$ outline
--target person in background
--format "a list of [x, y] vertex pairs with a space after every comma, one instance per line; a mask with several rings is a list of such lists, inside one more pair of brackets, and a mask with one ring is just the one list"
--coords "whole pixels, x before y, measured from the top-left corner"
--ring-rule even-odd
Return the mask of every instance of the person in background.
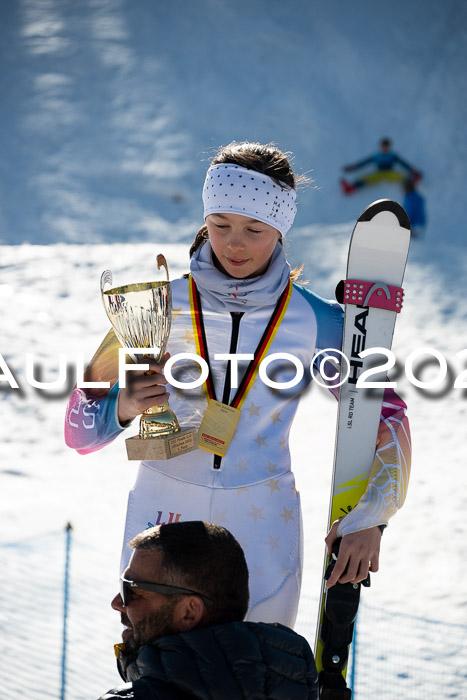
[[[358, 162], [343, 167], [343, 172], [352, 172], [368, 166], [373, 166], [373, 169], [368, 173], [355, 180], [350, 182], [345, 179], [341, 179], [341, 186], [344, 194], [351, 194], [364, 187], [383, 181], [388, 181], [399, 182], [407, 178], [407, 172], [412, 180], [417, 181], [421, 178], [421, 173], [392, 150], [392, 141], [388, 138], [384, 138], [380, 140], [378, 152]], [[398, 165], [402, 170], [398, 169]]]
[[124, 630], [121, 644], [116, 645], [117, 665], [125, 684], [104, 694], [100, 699], [133, 698], [137, 700], [186, 700], [191, 697], [200, 700], [274, 699], [279, 700], [314, 700], [318, 698], [316, 665], [308, 642], [290, 629], [279, 624], [244, 622], [249, 597], [247, 564], [241, 546], [229, 531], [215, 524], [199, 521], [187, 521], [153, 527], [138, 534], [129, 544], [134, 550], [129, 563], [120, 580], [120, 590], [111, 603], [113, 609], [120, 613]]
[[423, 236], [425, 230], [426, 222], [425, 201], [423, 196], [417, 191], [415, 182], [409, 178], [404, 181], [403, 186], [403, 190], [405, 194], [403, 202], [403, 206], [410, 220], [412, 228], [412, 238], [419, 238]]

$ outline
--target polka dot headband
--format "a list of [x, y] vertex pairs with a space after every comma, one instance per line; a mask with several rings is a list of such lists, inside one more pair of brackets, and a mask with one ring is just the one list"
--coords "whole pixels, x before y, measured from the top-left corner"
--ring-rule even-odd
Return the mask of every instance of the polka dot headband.
[[276, 184], [272, 178], [256, 171], [233, 164], [224, 163], [212, 166], [208, 169], [203, 189], [204, 218], [213, 213], [231, 213], [243, 215], [270, 225], [285, 235], [292, 225], [296, 214], [296, 191], [284, 184]]

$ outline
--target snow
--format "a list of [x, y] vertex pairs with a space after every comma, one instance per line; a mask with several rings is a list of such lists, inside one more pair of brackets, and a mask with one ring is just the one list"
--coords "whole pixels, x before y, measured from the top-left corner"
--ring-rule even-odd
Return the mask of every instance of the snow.
[[[344, 272], [348, 241], [354, 220], [369, 202], [384, 195], [402, 201], [397, 185], [381, 185], [344, 199], [337, 186], [341, 166], [373, 151], [381, 135], [392, 136], [396, 150], [425, 173], [421, 189], [427, 200], [429, 223], [425, 238], [413, 241], [405, 279], [406, 301], [395, 333], [398, 389], [409, 405], [414, 452], [412, 478], [407, 501], [384, 535], [380, 572], [363, 596], [371, 606], [467, 625], [466, 560], [465, 389], [453, 389], [453, 381], [467, 366], [456, 354], [467, 346], [467, 301], [459, 291], [467, 271], [463, 193], [467, 174], [466, 101], [463, 76], [467, 55], [467, 6], [454, 0], [397, 0], [385, 5], [360, 0], [350, 3], [208, 0], [161, 2], [120, 0], [5, 0], [0, 7], [0, 92], [0, 254], [1, 354], [21, 388], [0, 382], [2, 499], [0, 563], [10, 584], [0, 586], [0, 621], [5, 668], [0, 681], [1, 697], [59, 697], [65, 523], [73, 523], [68, 674], [69, 698], [95, 697], [118, 682], [111, 645], [120, 638], [120, 621], [108, 605], [115, 592], [126, 499], [137, 472], [126, 460], [122, 437], [101, 452], [83, 458], [64, 446], [63, 435], [64, 409], [73, 383], [76, 353], [89, 359], [108, 328], [99, 295], [99, 274], [110, 268], [119, 284], [155, 278], [155, 254], [165, 253], [172, 278], [187, 270], [189, 245], [201, 221], [200, 190], [209, 157], [217, 146], [237, 138], [274, 142], [295, 154], [295, 170], [313, 176], [315, 185], [300, 189], [296, 223], [286, 243], [291, 264], [303, 263], [313, 290], [330, 299]], [[302, 402], [291, 437], [298, 486], [302, 495], [306, 541], [303, 597], [296, 628], [313, 641], [335, 427], [335, 401], [316, 386]], [[426, 346], [437, 349], [448, 361], [448, 376], [441, 390], [419, 390], [406, 379], [403, 366], [410, 353]], [[37, 377], [41, 368], [44, 382], [56, 379], [59, 353], [65, 353], [69, 364], [67, 386], [48, 394], [31, 387], [26, 377], [26, 353], [34, 353]], [[309, 460], [309, 426], [320, 439]], [[437, 368], [430, 365], [419, 371], [424, 380], [434, 376]]]

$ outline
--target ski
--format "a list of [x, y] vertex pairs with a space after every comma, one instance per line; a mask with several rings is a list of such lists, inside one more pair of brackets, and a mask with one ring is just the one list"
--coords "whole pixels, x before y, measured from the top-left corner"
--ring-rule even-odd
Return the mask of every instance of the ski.
[[[410, 222], [402, 206], [391, 200], [383, 199], [370, 204], [358, 218], [351, 237], [347, 266], [347, 279], [338, 285], [338, 300], [345, 304], [344, 326], [342, 351], [350, 364], [342, 363], [341, 380], [347, 375], [340, 388], [339, 395], [336, 438], [328, 526], [355, 507], [365, 491], [369, 474], [374, 458], [384, 392], [383, 388], [361, 388], [356, 386], [359, 377], [374, 365], [375, 355], [363, 358], [359, 355], [365, 348], [391, 348], [396, 317], [402, 306], [403, 292], [401, 288], [407, 259], [410, 239]], [[324, 587], [337, 557], [339, 540], [331, 556], [325, 555], [323, 583], [321, 589], [315, 655], [320, 681], [320, 699], [325, 700], [349, 700], [352, 691], [346, 685], [347, 662], [362, 585], [369, 585], [369, 579], [359, 584], [335, 584], [329, 591]], [[371, 369], [371, 382], [385, 382], [387, 371]]]

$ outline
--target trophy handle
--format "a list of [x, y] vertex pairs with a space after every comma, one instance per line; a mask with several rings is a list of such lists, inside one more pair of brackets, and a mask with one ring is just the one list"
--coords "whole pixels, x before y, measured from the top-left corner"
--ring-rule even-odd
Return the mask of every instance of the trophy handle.
[[169, 282], [169, 274], [168, 269], [167, 262], [163, 254], [158, 254], [157, 257], [157, 268], [160, 269], [162, 265], [165, 268], [166, 272], [167, 282]]
[[103, 294], [105, 290], [106, 289], [104, 289], [107, 284], [111, 287], [112, 287], [112, 272], [109, 270], [105, 270], [102, 274], [100, 280], [100, 285], [101, 293]]

